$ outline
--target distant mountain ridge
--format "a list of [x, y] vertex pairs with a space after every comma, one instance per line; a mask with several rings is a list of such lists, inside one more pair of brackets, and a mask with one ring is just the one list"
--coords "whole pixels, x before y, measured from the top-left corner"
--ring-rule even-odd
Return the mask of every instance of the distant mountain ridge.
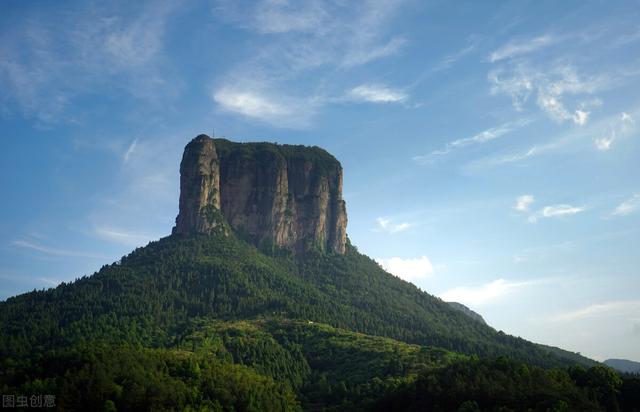
[[480, 322], [484, 324], [486, 324], [486, 323], [482, 316], [476, 312], [472, 310], [466, 306], [460, 303], [456, 302], [447, 302], [451, 307], [463, 313], [471, 318]]
[[636, 373], [636, 374], [640, 373], [640, 362], [633, 361], [624, 359], [606, 359], [603, 363], [608, 366], [620, 372], [627, 373]]

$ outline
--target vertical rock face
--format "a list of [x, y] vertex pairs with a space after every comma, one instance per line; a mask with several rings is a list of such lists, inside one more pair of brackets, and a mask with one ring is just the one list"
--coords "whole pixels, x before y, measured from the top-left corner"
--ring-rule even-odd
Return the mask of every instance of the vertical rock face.
[[335, 158], [321, 148], [263, 143], [236, 143], [221, 139], [213, 139], [201, 134], [186, 146], [180, 169], [181, 177], [180, 210], [173, 233], [211, 233], [217, 229], [218, 221], [213, 217], [220, 211], [233, 229], [240, 232], [259, 244], [271, 244], [289, 249], [298, 255], [314, 248], [337, 253], [345, 252], [347, 219], [345, 204], [342, 198], [342, 168]]

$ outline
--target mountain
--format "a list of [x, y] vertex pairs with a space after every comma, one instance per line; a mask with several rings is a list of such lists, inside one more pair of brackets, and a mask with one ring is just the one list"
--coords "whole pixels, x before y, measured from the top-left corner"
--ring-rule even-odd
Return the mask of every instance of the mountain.
[[640, 374], [640, 362], [633, 361], [624, 359], [606, 359], [603, 363], [608, 366], [614, 369], [624, 373], [631, 373]]
[[212, 139], [205, 135], [199, 135], [186, 146], [180, 168], [180, 193], [179, 212], [173, 234], [208, 233], [216, 229], [215, 212], [220, 211], [234, 231], [244, 233], [257, 244], [265, 243], [289, 249], [297, 255], [316, 248], [341, 254], [345, 253], [347, 220], [345, 203], [342, 197], [342, 167], [334, 157], [320, 148], [262, 143], [234, 143], [224, 139]]
[[466, 315], [471, 318], [484, 324], [486, 324], [486, 323], [482, 316], [461, 303], [455, 302], [447, 302], [448, 305]]
[[[346, 235], [346, 209], [341, 195], [342, 169], [336, 159], [322, 149], [264, 143], [240, 144], [200, 135], [187, 145], [181, 165], [179, 214], [172, 235], [146, 245], [93, 274], [51, 289], [31, 292], [0, 301], [0, 389], [3, 393], [54, 394], [60, 410], [383, 410], [387, 404], [411, 410], [404, 400], [412, 398], [416, 408], [421, 404], [424, 385], [451, 385], [452, 376], [457, 376], [458, 399], [433, 398], [440, 410], [448, 410], [453, 403], [478, 402], [483, 408], [519, 405], [538, 411], [570, 405], [570, 410], [595, 410], [624, 397], [624, 383], [607, 368], [577, 354], [537, 344], [498, 331], [387, 272], [352, 245]], [[531, 392], [513, 389], [513, 383], [538, 382]]]

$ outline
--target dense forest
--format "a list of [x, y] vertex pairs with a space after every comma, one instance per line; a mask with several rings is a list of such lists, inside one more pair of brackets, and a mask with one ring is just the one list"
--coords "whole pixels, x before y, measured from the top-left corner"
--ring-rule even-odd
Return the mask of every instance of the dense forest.
[[61, 410], [394, 410], [638, 410], [639, 379], [632, 376], [621, 377], [611, 370], [577, 354], [528, 342], [495, 330], [451, 307], [446, 303], [389, 274], [350, 244], [345, 255], [316, 252], [297, 260], [286, 251], [266, 244], [258, 249], [235, 234], [222, 230], [218, 235], [174, 235], [149, 244], [88, 277], [44, 291], [35, 291], [0, 302], [0, 389], [5, 394], [54, 394]]

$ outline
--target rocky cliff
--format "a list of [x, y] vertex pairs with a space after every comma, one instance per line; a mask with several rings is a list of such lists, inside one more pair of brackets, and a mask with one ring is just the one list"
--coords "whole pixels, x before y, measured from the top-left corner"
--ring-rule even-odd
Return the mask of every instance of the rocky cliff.
[[303, 253], [313, 248], [338, 253], [345, 252], [347, 219], [345, 204], [342, 198], [342, 169], [340, 163], [327, 152], [317, 147], [292, 146], [267, 143], [236, 143], [223, 139], [213, 139], [205, 135], [200, 135], [187, 144], [180, 167], [180, 192], [179, 211], [173, 233], [211, 233], [220, 229], [220, 212], [234, 230], [258, 244], [274, 245], [290, 249], [297, 254]]

